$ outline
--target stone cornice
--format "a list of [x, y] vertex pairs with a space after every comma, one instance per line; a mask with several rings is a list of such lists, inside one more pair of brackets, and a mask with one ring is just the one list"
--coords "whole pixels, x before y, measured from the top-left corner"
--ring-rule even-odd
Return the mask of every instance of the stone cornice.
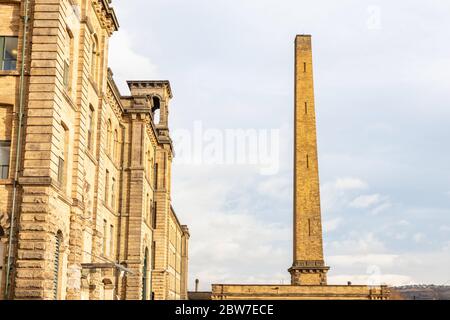
[[94, 8], [103, 27], [108, 31], [109, 35], [118, 30], [119, 25], [114, 9], [110, 6], [111, 0], [93, 0], [92, 2]]
[[170, 83], [168, 80], [134, 80], [132, 81], [127, 81], [128, 87], [129, 85], [130, 90], [132, 90], [132, 88], [165, 88], [170, 99], [173, 97], [171, 88]]

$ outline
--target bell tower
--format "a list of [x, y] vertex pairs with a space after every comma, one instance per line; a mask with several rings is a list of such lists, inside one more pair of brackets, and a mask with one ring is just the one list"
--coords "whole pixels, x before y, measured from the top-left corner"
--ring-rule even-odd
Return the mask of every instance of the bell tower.
[[324, 262], [323, 253], [319, 182], [315, 111], [313, 77], [312, 48], [310, 35], [297, 35], [295, 42], [295, 120], [294, 126], [295, 130], [294, 171], [294, 237], [293, 264], [289, 271], [291, 275], [291, 285], [327, 285], [326, 273], [329, 269]]

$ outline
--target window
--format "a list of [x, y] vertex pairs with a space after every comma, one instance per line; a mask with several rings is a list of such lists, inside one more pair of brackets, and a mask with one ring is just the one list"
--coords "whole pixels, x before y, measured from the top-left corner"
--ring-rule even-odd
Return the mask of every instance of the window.
[[62, 235], [61, 231], [58, 231], [55, 238], [55, 250], [54, 255], [53, 276], [53, 296], [54, 300], [60, 299], [59, 298], [59, 280], [61, 272], [61, 256], [60, 258], [61, 250], [62, 240]]
[[112, 141], [111, 142], [112, 136], [112, 124], [110, 119], [108, 119], [107, 124], [107, 137], [106, 146], [107, 152], [110, 156], [111, 155]]
[[147, 293], [148, 271], [148, 250], [146, 247], [144, 255], [144, 259], [142, 277], [142, 300], [147, 300]]
[[306, 101], [305, 103], [305, 114], [309, 113], [308, 112], [308, 105]]
[[156, 162], [154, 169], [154, 189], [157, 190], [158, 186], [158, 165]]
[[110, 252], [112, 253], [114, 252], [113, 248], [114, 250], [114, 226], [112, 225], [110, 225]]
[[306, 62], [304, 62], [304, 73], [306, 73], [306, 70], [307, 66]]
[[99, 57], [98, 48], [98, 41], [96, 35], [94, 35], [92, 39], [91, 56], [91, 72], [92, 80], [95, 82], [97, 82], [97, 78], [98, 60], [98, 55]]
[[106, 229], [108, 228], [107, 221], [105, 220], [103, 220], [103, 252], [104, 256], [107, 256], [108, 254], [108, 250], [107, 245], [108, 243], [107, 238], [107, 234], [108, 230]]
[[73, 34], [69, 28], [66, 28], [66, 35], [67, 39], [66, 43], [68, 51], [68, 53], [64, 62], [63, 83], [66, 90], [71, 91], [72, 89], [73, 76], [74, 54], [74, 39]]
[[160, 122], [161, 113], [160, 110], [160, 99], [157, 97], [153, 97], [152, 99], [153, 105], [152, 110], [153, 114], [153, 118], [154, 124], [159, 124]]
[[65, 89], [68, 90], [69, 90], [69, 76], [70, 72], [69, 69], [70, 69], [69, 65], [67, 61], [64, 61], [63, 79], [63, 84]]
[[60, 155], [58, 161], [58, 182], [60, 185], [63, 191], [67, 191], [67, 181], [68, 155], [69, 133], [68, 127], [63, 123], [61, 123], [62, 133], [62, 139], [60, 142]]
[[63, 158], [61, 157], [59, 157], [58, 162], [58, 184], [59, 182], [60, 186], [63, 186], [64, 176], [64, 172], [65, 162]]
[[18, 37], [4, 37], [3, 35], [0, 39], [0, 70], [16, 70], [17, 61], [18, 41]]
[[112, 178], [111, 191], [111, 209], [115, 210], [116, 204], [115, 187], [115, 182], [116, 182], [115, 178]]
[[109, 172], [110, 171], [106, 170], [105, 179], [105, 192], [104, 197], [105, 195], [104, 202], [106, 206], [108, 204], [109, 194]]
[[149, 208], [150, 200], [150, 196], [148, 192], [146, 195], [144, 206], [144, 218], [147, 223], [149, 222], [149, 218], [151, 213]]
[[2, 238], [5, 236], [5, 233], [2, 227], [0, 225], [0, 284], [3, 283], [2, 280], [4, 264], [5, 251], [4, 253], [5, 246]]
[[89, 151], [93, 151], [94, 140], [95, 130], [95, 126], [94, 121], [95, 111], [93, 106], [91, 105], [90, 104], [89, 109], [88, 117], [87, 121], [88, 135], [87, 139], [88, 139], [87, 143]]
[[153, 204], [152, 217], [152, 225], [153, 229], [156, 229], [157, 217], [157, 204], [156, 200]]
[[8, 179], [9, 175], [10, 155], [10, 153], [11, 141], [0, 141], [0, 179]]
[[156, 243], [154, 240], [152, 243], [152, 252], [151, 269], [154, 270], [155, 270], [156, 258], [155, 260], [156, 254]]
[[119, 149], [118, 132], [116, 128], [114, 131], [114, 138], [113, 155], [113, 160], [116, 161], [118, 160]]

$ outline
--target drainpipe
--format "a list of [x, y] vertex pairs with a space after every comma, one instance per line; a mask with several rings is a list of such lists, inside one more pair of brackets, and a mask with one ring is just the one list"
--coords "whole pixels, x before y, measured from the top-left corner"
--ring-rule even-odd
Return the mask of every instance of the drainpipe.
[[25, 0], [23, 19], [24, 26], [22, 40], [22, 49], [21, 58], [22, 56], [19, 90], [19, 106], [18, 121], [17, 134], [16, 147], [15, 168], [13, 184], [13, 192], [10, 225], [9, 238], [8, 251], [6, 275], [5, 299], [9, 298], [10, 287], [11, 281], [10, 281], [12, 265], [12, 246], [15, 222], [15, 215], [16, 207], [19, 171], [20, 167], [21, 152], [23, 128], [24, 108], [24, 89], [25, 67], [25, 58], [27, 38], [27, 34], [29, 17], [28, 12], [29, 0]]
[[[126, 134], [124, 125], [121, 125], [122, 136], [121, 157], [121, 164], [120, 162], [121, 169], [120, 174], [121, 174], [120, 178], [119, 191], [119, 207], [120, 213], [118, 227], [116, 232], [117, 234], [116, 259], [118, 264], [121, 264], [120, 257], [121, 259], [121, 250], [122, 232], [123, 216], [124, 212], [123, 207], [123, 191], [124, 175], [125, 167], [124, 163], [125, 155], [125, 140]], [[115, 288], [116, 292], [116, 296], [119, 296], [119, 292], [118, 290], [119, 284], [119, 280], [121, 272], [116, 277], [116, 284]], [[123, 290], [122, 286], [121, 288], [122, 292]]]

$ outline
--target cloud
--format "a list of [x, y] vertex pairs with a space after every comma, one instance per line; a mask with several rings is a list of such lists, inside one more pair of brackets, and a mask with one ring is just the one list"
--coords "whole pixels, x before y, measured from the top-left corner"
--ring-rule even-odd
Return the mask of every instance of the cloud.
[[126, 80], [155, 80], [158, 76], [156, 65], [152, 63], [150, 59], [141, 53], [136, 49], [137, 45], [132, 41], [137, 37], [134, 37], [125, 30], [121, 30], [114, 34], [110, 41], [109, 56], [109, 65], [112, 69], [116, 83], [123, 95], [128, 94], [128, 88], [126, 84]]
[[376, 265], [382, 267], [391, 266], [395, 266], [395, 261], [398, 257], [398, 255], [390, 254], [365, 254], [361, 255], [355, 254], [357, 255], [333, 255], [328, 257], [327, 260], [329, 264], [335, 267], [347, 267], [356, 265], [360, 264], [365, 266], [370, 265]]
[[366, 182], [362, 180], [355, 178], [338, 178], [334, 183], [335, 188], [339, 190], [355, 190], [366, 189], [368, 186]]
[[338, 228], [342, 222], [342, 218], [338, 217], [333, 219], [328, 220], [324, 220], [323, 225], [323, 232], [325, 233], [329, 233], [338, 229]]
[[347, 284], [348, 280], [354, 285], [379, 285], [386, 284], [391, 286], [395, 286], [410, 285], [415, 283], [414, 279], [410, 276], [398, 274], [381, 274], [376, 276], [374, 281], [374, 275], [364, 274], [357, 275], [353, 274], [341, 274], [343, 275], [328, 276], [328, 284], [341, 285]]
[[374, 233], [370, 232], [370, 233], [348, 235], [347, 239], [341, 240], [334, 240], [325, 243], [327, 251], [333, 255], [352, 254], [369, 254], [377, 252], [385, 252], [386, 248], [384, 242], [377, 237]]
[[378, 194], [374, 194], [372, 195], [365, 195], [359, 196], [352, 201], [349, 205], [350, 207], [359, 208], [367, 208], [376, 204], [380, 202], [382, 197]]
[[372, 215], [376, 215], [392, 207], [392, 205], [391, 203], [387, 201], [388, 202], [383, 203], [380, 205], [371, 210], [371, 213]]
[[417, 243], [421, 243], [425, 241], [426, 240], [426, 236], [422, 233], [415, 233], [413, 236], [413, 240]]

